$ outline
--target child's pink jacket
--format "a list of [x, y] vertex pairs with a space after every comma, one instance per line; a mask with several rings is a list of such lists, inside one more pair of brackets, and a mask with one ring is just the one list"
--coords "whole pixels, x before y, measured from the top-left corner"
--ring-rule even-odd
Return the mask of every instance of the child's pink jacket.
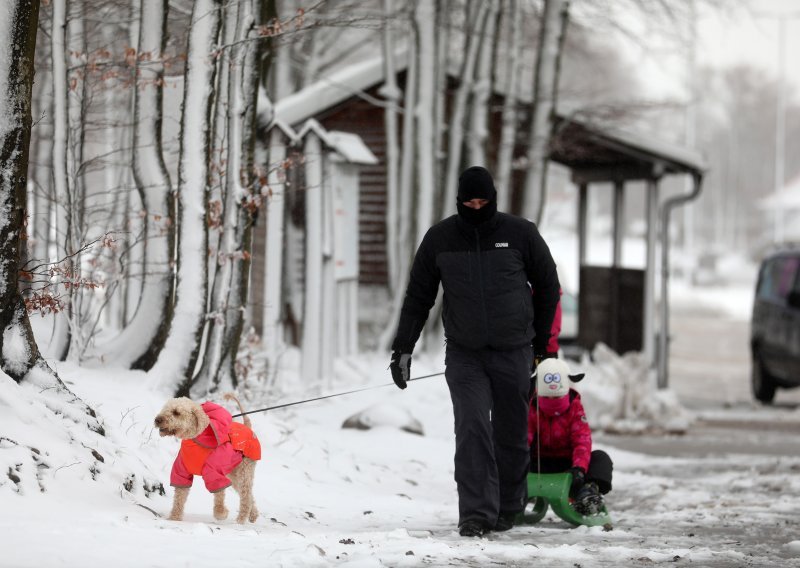
[[[592, 449], [591, 431], [578, 392], [571, 388], [569, 395], [571, 402], [566, 412], [561, 415], [548, 416], [539, 409], [538, 430], [540, 434], [538, 448], [541, 457], [550, 457], [571, 458], [573, 466], [578, 466], [587, 471]], [[529, 410], [529, 423], [528, 442], [531, 447], [532, 460], [536, 457], [537, 412], [535, 396]]]

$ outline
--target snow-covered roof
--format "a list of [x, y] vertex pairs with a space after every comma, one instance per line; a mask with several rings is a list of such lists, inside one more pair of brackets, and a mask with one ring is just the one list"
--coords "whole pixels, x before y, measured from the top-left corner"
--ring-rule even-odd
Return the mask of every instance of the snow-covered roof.
[[316, 119], [308, 119], [296, 133], [282, 121], [276, 120], [274, 124], [290, 137], [295, 143], [301, 140], [310, 132], [315, 133], [327, 148], [334, 151], [345, 161], [349, 163], [363, 165], [374, 165], [378, 163], [378, 159], [369, 149], [358, 134], [339, 131], [327, 131]]
[[[289, 124], [297, 124], [354, 96], [358, 96], [370, 87], [382, 83], [385, 77], [383, 56], [379, 56], [360, 62], [349, 65], [322, 77], [317, 81], [303, 89], [276, 102], [272, 108], [267, 105], [258, 105], [270, 114], [274, 110], [275, 116]], [[396, 55], [396, 69], [403, 70], [407, 65], [408, 58], [404, 51]], [[266, 123], [272, 116], [263, 117]]]
[[581, 136], [586, 142], [600, 146], [610, 150], [622, 153], [633, 158], [649, 162], [659, 161], [668, 163], [668, 171], [680, 170], [690, 172], [702, 173], [708, 169], [706, 160], [699, 151], [667, 142], [650, 135], [619, 129], [612, 126], [595, 124], [588, 120], [572, 116], [566, 116], [558, 114], [557, 119], [561, 124], [569, 123], [580, 127], [583, 132]]
[[347, 162], [356, 164], [369, 165], [374, 165], [379, 162], [377, 158], [368, 148], [361, 137], [355, 134], [341, 131], [328, 131], [328, 144], [340, 154]]

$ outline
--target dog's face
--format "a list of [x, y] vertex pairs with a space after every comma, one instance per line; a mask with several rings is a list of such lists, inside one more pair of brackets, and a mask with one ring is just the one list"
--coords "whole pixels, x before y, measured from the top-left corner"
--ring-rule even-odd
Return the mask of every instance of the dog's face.
[[199, 404], [185, 397], [169, 399], [155, 419], [154, 424], [159, 431], [160, 436], [174, 436], [180, 439], [190, 439], [199, 435], [209, 424], [209, 418]]

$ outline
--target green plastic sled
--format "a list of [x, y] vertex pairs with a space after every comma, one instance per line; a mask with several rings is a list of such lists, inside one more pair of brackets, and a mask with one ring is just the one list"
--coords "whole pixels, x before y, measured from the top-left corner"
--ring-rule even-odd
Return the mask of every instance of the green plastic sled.
[[543, 519], [549, 506], [557, 516], [573, 525], [604, 526], [607, 530], [611, 530], [612, 522], [605, 505], [597, 515], [585, 516], [575, 511], [569, 500], [569, 493], [573, 476], [569, 473], [545, 474], [529, 473], [527, 477], [528, 499], [526, 510], [517, 517], [517, 524], [535, 524]]

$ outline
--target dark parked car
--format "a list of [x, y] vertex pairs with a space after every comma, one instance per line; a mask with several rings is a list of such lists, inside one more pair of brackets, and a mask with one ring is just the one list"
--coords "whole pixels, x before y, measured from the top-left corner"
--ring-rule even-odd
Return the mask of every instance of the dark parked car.
[[760, 267], [751, 323], [752, 388], [755, 398], [766, 403], [771, 403], [778, 387], [789, 388], [800, 386], [800, 250], [776, 253], [766, 258]]

